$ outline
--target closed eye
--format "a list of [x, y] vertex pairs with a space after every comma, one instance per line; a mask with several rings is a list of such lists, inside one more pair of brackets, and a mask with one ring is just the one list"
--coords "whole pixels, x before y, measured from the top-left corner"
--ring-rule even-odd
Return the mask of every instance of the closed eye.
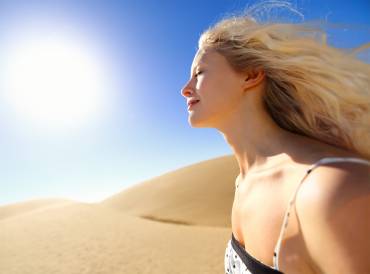
[[198, 71], [195, 75], [195, 77], [196, 77], [202, 73], [204, 73], [202, 71]]

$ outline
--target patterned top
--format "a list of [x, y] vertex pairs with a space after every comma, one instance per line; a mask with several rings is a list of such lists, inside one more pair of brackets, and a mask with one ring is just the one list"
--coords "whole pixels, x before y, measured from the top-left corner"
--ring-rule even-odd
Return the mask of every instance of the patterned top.
[[354, 162], [370, 165], [370, 161], [364, 159], [348, 157], [325, 157], [318, 161], [309, 168], [296, 189], [292, 195], [285, 213], [278, 240], [274, 250], [273, 259], [274, 267], [270, 266], [263, 263], [250, 255], [240, 243], [235, 238], [233, 234], [231, 234], [231, 238], [227, 244], [224, 261], [225, 271], [226, 274], [283, 274], [283, 272], [279, 271], [278, 260], [280, 247], [284, 232], [287, 226], [290, 213], [290, 209], [295, 200], [295, 198], [302, 183], [311, 171], [320, 165], [335, 162]]

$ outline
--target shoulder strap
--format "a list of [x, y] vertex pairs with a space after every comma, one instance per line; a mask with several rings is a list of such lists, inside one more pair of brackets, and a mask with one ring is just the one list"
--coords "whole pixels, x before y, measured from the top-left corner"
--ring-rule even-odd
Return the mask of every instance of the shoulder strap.
[[350, 162], [361, 163], [365, 164], [370, 165], [370, 161], [365, 159], [349, 157], [326, 157], [321, 159], [311, 166], [307, 171], [307, 173], [309, 173], [314, 169], [320, 165], [323, 164], [337, 162]]
[[284, 233], [287, 226], [290, 213], [290, 209], [292, 205], [295, 201], [296, 196], [300, 187], [307, 176], [317, 167], [323, 164], [331, 163], [336, 162], [352, 162], [366, 164], [370, 166], [370, 161], [368, 160], [358, 158], [348, 157], [326, 157], [321, 159], [312, 165], [306, 172], [304, 176], [298, 185], [298, 186], [291, 197], [289, 201], [288, 207], [286, 211], [281, 229], [277, 243], [274, 250], [273, 259], [274, 268], [278, 270], [279, 270], [278, 263], [278, 259], [281, 243], [283, 236]]

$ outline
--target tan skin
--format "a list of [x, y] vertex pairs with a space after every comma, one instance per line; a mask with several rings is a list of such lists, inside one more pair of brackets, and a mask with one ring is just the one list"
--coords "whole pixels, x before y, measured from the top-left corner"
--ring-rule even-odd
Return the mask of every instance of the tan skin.
[[[273, 121], [263, 106], [262, 96], [266, 79], [263, 69], [251, 69], [245, 73], [236, 73], [224, 57], [214, 50], [199, 50], [193, 61], [190, 78], [182, 90], [182, 94], [186, 99], [193, 98], [200, 100], [189, 112], [189, 123], [194, 127], [205, 127], [216, 128], [223, 136], [232, 149], [239, 165], [240, 173], [235, 182], [240, 186], [236, 189], [232, 211], [231, 222], [233, 235], [245, 248], [248, 253], [265, 264], [272, 266], [273, 253], [280, 231], [284, 215], [290, 197], [295, 190], [309, 167], [323, 157], [351, 157], [364, 158], [353, 152], [284, 130]], [[297, 195], [295, 204], [292, 208], [287, 229], [285, 231], [279, 255], [279, 270], [288, 274], [334, 274], [370, 273], [370, 262], [368, 258], [370, 251], [370, 171], [367, 165], [346, 162], [326, 164], [315, 169], [304, 181]]]

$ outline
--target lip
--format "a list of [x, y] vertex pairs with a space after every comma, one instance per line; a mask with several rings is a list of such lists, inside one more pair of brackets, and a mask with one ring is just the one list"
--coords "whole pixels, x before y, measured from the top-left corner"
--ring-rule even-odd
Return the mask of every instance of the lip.
[[188, 106], [194, 103], [195, 102], [200, 101], [198, 99], [192, 98], [193, 99], [189, 99], [187, 103]]
[[199, 100], [193, 100], [195, 101], [190, 101], [188, 104], [188, 110], [190, 110], [193, 106], [199, 102]]

